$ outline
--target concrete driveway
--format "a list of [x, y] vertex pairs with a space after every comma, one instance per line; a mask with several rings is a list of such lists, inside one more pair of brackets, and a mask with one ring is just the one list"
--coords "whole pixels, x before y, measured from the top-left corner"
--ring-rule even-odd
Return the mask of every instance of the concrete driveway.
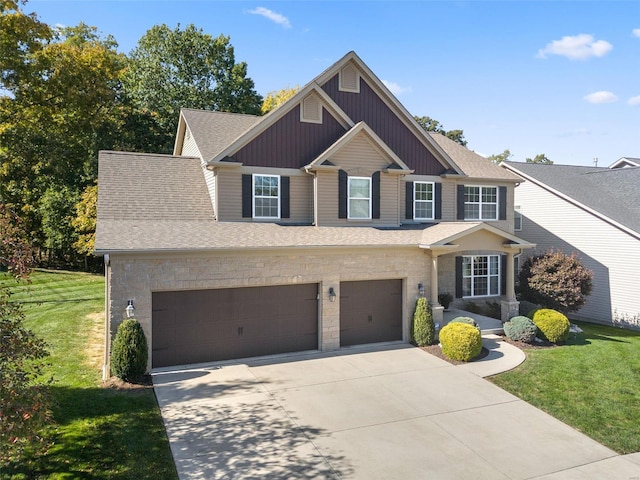
[[154, 372], [153, 379], [180, 479], [238, 479], [343, 478], [376, 479], [569, 479], [640, 479], [640, 456], [622, 457], [548, 415], [504, 391], [465, 368], [456, 367], [407, 344], [354, 348], [337, 352], [293, 355], [238, 364], [221, 364], [174, 371]]

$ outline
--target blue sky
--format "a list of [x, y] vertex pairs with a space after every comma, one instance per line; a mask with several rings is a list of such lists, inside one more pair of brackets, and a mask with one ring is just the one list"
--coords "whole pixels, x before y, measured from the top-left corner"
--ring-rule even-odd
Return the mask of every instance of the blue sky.
[[31, 0], [23, 10], [36, 12], [45, 23], [71, 26], [83, 21], [116, 38], [123, 52], [132, 51], [140, 37], [154, 24], [195, 25], [213, 36], [230, 35], [237, 61], [245, 61], [258, 92], [263, 94], [289, 86], [302, 86], [352, 49], [389, 87], [412, 114], [434, 117], [447, 129], [463, 129], [470, 149], [489, 156], [509, 148], [516, 162], [543, 153], [557, 164], [591, 165], [595, 157], [603, 167], [622, 157], [640, 157], [640, 1], [396, 1], [227, 1], [87, 0], [81, 1]]

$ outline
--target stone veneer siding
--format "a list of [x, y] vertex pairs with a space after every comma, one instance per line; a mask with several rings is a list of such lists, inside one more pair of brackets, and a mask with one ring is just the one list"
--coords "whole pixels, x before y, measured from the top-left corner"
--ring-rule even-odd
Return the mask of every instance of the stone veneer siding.
[[[340, 281], [387, 279], [403, 279], [403, 340], [409, 342], [409, 322], [414, 310], [418, 283], [423, 282], [428, 293], [430, 282], [430, 252], [416, 247], [295, 249], [240, 252], [214, 252], [183, 254], [111, 254], [108, 272], [107, 313], [112, 336], [124, 317], [124, 310], [128, 299], [134, 300], [136, 317], [143, 327], [149, 344], [149, 366], [151, 362], [152, 342], [152, 291], [190, 290], [314, 283], [320, 284], [319, 317], [319, 348], [322, 352], [340, 348]], [[328, 287], [333, 287], [337, 295], [336, 302], [329, 302]]]

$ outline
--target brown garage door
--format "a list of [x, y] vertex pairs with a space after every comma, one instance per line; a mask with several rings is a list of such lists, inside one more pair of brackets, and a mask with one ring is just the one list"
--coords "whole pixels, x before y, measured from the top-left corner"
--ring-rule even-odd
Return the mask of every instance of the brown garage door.
[[156, 292], [152, 293], [152, 366], [156, 367], [188, 364], [306, 350], [318, 349], [318, 284], [297, 285], [207, 290]]
[[387, 280], [344, 282], [340, 282], [340, 345], [344, 346], [398, 340], [402, 340], [402, 280]]

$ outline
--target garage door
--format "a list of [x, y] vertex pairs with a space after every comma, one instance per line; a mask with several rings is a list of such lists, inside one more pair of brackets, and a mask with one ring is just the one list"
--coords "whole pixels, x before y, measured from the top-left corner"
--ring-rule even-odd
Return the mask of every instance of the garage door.
[[301, 285], [162, 292], [153, 292], [152, 297], [152, 366], [157, 367], [214, 361], [306, 350], [318, 349], [318, 284]]
[[402, 340], [402, 280], [392, 280], [361, 281], [353, 282], [340, 282], [340, 345], [344, 346], [398, 340]]

